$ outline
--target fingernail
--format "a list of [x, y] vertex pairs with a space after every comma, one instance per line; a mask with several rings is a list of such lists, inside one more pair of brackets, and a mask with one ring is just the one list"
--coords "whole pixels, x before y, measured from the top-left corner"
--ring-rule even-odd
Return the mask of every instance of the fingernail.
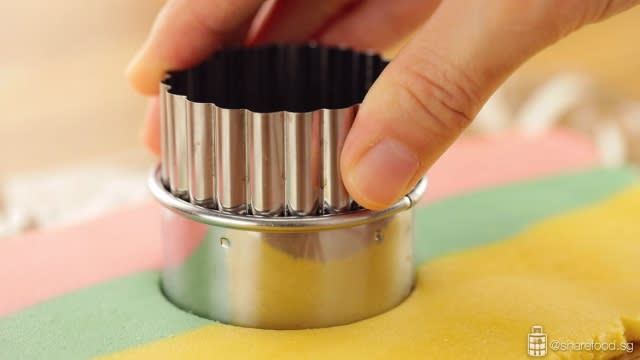
[[141, 65], [142, 55], [142, 48], [131, 60], [127, 66], [125, 72], [125, 76], [132, 87], [136, 90], [144, 94], [148, 93], [147, 92], [145, 86], [144, 73], [144, 69]]
[[125, 74], [127, 78], [132, 79], [136, 70], [138, 66], [138, 64], [142, 55], [141, 53], [143, 49], [139, 49], [136, 53], [131, 59], [127, 65], [125, 70]]
[[404, 144], [396, 140], [388, 138], [382, 140], [367, 151], [347, 176], [349, 180], [349, 187], [356, 199], [360, 198], [361, 205], [369, 208], [380, 209], [388, 207], [404, 195], [410, 182], [414, 177], [420, 166], [419, 158]]
[[149, 61], [148, 51], [148, 46], [146, 43], [136, 54], [129, 63], [125, 71], [125, 75], [132, 86], [138, 91], [146, 95], [152, 95], [157, 94], [160, 80], [161, 80], [164, 73], [160, 65], [153, 61]]

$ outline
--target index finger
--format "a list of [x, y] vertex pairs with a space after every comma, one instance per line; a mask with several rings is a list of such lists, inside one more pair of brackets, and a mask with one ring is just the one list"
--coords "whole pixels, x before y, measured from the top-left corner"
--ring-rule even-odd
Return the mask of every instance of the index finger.
[[265, 0], [169, 0], [165, 5], [156, 19], [149, 37], [141, 49], [131, 62], [127, 70], [127, 76], [134, 88], [142, 93], [151, 95], [158, 93], [158, 85], [166, 71], [182, 69], [194, 65], [222, 46], [243, 40], [253, 19]]

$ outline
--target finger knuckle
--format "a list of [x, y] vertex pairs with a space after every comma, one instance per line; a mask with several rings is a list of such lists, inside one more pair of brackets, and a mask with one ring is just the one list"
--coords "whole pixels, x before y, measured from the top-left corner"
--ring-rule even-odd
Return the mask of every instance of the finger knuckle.
[[639, 4], [640, 1], [636, 0], [602, 0], [598, 1], [593, 4], [589, 4], [593, 9], [590, 13], [593, 15], [588, 19], [592, 22], [595, 22], [603, 20], [615, 14], [634, 6]]
[[479, 101], [473, 83], [467, 76], [451, 67], [429, 65], [417, 67], [411, 65], [406, 69], [405, 76], [401, 82], [401, 88], [413, 104], [428, 120], [429, 124], [434, 124], [439, 130], [447, 133], [463, 131], [472, 121], [477, 111]]

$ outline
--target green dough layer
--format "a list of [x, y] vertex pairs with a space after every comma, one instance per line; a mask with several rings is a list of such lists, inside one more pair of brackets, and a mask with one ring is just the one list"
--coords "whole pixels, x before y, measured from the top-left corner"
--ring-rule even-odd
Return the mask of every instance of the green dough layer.
[[416, 216], [416, 239], [425, 239], [416, 244], [416, 260], [419, 265], [427, 260], [456, 251], [478, 246], [512, 236], [522, 231], [528, 226], [545, 218], [599, 201], [632, 184], [638, 179], [637, 168], [618, 168], [616, 169], [598, 169], [502, 186], [445, 199], [418, 209]]

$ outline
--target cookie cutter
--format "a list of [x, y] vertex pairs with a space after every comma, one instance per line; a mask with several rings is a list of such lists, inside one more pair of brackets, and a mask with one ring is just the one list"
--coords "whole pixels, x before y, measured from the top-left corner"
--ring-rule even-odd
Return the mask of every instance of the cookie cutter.
[[413, 207], [426, 190], [426, 179], [422, 179], [411, 192], [389, 208], [381, 211], [366, 210], [353, 201], [345, 189], [339, 171], [339, 155], [364, 95], [386, 64], [378, 55], [340, 48], [311, 45], [274, 45], [255, 48], [223, 49], [193, 69], [170, 73], [160, 86], [161, 110], [161, 162], [148, 179], [151, 192], [163, 206], [164, 267], [161, 278], [162, 291], [176, 306], [201, 316], [233, 325], [273, 329], [303, 329], [346, 324], [379, 314], [399, 304], [410, 294], [415, 280], [413, 253]]

